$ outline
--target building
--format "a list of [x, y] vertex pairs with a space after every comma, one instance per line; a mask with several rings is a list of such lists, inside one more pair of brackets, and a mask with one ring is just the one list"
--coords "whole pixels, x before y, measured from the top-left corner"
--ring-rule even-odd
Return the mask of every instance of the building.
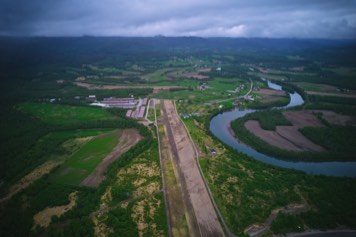
[[100, 103], [107, 105], [107, 107], [118, 108], [122, 108], [131, 109], [135, 107], [137, 103], [137, 101], [133, 98], [120, 98], [111, 97], [107, 98], [103, 98], [105, 99]]
[[89, 95], [87, 98], [90, 100], [95, 101], [96, 99], [96, 95]]
[[145, 106], [141, 106], [140, 108], [139, 106], [138, 113], [136, 114], [136, 118], [143, 118], [145, 110]]
[[126, 114], [126, 117], [131, 117], [133, 111], [130, 109], [129, 109]]

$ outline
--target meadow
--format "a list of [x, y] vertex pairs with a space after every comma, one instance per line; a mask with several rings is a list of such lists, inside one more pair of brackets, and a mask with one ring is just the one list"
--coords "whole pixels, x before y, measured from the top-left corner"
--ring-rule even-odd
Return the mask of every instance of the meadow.
[[96, 167], [102, 160], [105, 156], [111, 152], [118, 143], [118, 139], [121, 134], [117, 131], [113, 131], [89, 139], [82, 147], [66, 160], [60, 168], [55, 172], [51, 178], [53, 182], [64, 184], [75, 185], [79, 185], [83, 179], [93, 172]]
[[46, 123], [56, 125], [62, 125], [80, 123], [84, 122], [88, 122], [107, 119], [112, 119], [115, 117], [106, 111], [100, 108], [94, 107], [81, 107], [75, 106], [63, 105], [44, 103], [25, 103], [18, 106], [18, 109], [23, 112], [30, 114]]

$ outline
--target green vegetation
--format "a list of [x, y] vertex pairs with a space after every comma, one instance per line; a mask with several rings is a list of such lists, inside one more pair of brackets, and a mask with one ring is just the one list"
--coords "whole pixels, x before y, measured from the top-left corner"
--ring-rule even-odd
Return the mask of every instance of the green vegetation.
[[293, 215], [289, 214], [279, 213], [277, 217], [273, 222], [271, 226], [271, 229], [273, 233], [278, 234], [282, 234], [293, 233], [302, 232], [305, 230], [304, 227], [304, 223], [302, 218], [301, 215]]
[[101, 162], [104, 157], [110, 153], [117, 144], [119, 135], [117, 131], [116, 131], [104, 134], [92, 139], [88, 142], [80, 149], [70, 157], [68, 159], [54, 174], [52, 178], [54, 182], [66, 184], [79, 185], [81, 181], [91, 173], [93, 172], [97, 165]]
[[49, 124], [59, 124], [61, 125], [93, 121], [114, 118], [111, 114], [100, 108], [92, 107], [79, 107], [73, 106], [52, 104], [42, 103], [24, 103], [19, 106], [19, 109], [24, 112], [31, 114], [36, 117]]
[[330, 125], [327, 127], [320, 128], [310, 127], [306, 127], [301, 129], [302, 134], [308, 138], [315, 143], [319, 144], [328, 150], [332, 154], [336, 156], [341, 160], [347, 160], [353, 157], [356, 152], [356, 126], [340, 126]]
[[305, 198], [307, 202], [312, 208], [308, 211], [303, 213], [299, 216], [290, 218], [292, 222], [281, 222], [283, 215], [275, 220], [272, 225], [272, 232], [275, 234], [287, 231], [294, 231], [297, 226], [306, 226], [312, 229], [328, 229], [335, 228], [340, 224], [353, 228], [356, 227], [354, 208], [356, 208], [354, 200], [356, 197], [356, 183], [354, 179], [348, 178], [341, 178], [325, 177], [308, 175], [304, 173], [270, 166], [259, 162], [233, 151], [228, 151], [223, 154], [212, 158], [200, 160], [200, 162], [221, 212], [232, 231], [239, 235], [243, 235], [243, 232], [249, 225], [263, 223], [268, 217], [273, 209], [280, 208], [295, 203], [302, 203], [301, 197]]
[[353, 132], [355, 128], [340, 127], [318, 128], [306, 127], [301, 129], [301, 132], [317, 144], [327, 149], [325, 152], [297, 152], [281, 149], [275, 146], [269, 144], [249, 131], [245, 126], [245, 122], [249, 120], [257, 120], [260, 122], [262, 129], [275, 130], [275, 125], [291, 125], [289, 121], [285, 119], [281, 112], [273, 110], [274, 111], [269, 111], [253, 113], [247, 115], [242, 118], [235, 120], [231, 123], [231, 127], [240, 140], [253, 147], [258, 151], [283, 159], [314, 161], [337, 160], [339, 161], [354, 160], [354, 147], [355, 136]]
[[245, 121], [252, 120], [257, 120], [260, 124], [261, 128], [265, 129], [266, 130], [275, 130], [277, 125], [285, 125], [290, 126], [292, 125], [289, 120], [286, 119], [283, 115], [281, 110], [273, 110], [269, 111], [265, 111], [257, 112], [249, 114], [245, 117], [244, 118]]
[[[136, 154], [130, 155], [126, 153], [116, 164], [116, 168], [111, 168], [109, 172], [109, 182], [104, 195], [102, 197], [102, 204], [107, 205], [113, 209], [99, 219], [116, 232], [111, 235], [115, 236], [119, 233], [122, 236], [137, 236], [139, 231], [143, 236], [162, 235], [167, 235], [167, 230], [166, 215], [163, 194], [161, 190], [161, 181], [159, 164], [158, 145], [156, 141], [153, 141], [150, 146], [139, 150]], [[139, 224], [148, 226], [142, 229], [137, 229]]]

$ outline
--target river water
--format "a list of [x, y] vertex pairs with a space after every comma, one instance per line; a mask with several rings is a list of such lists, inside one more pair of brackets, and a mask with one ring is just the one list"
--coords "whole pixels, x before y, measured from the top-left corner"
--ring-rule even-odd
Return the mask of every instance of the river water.
[[[238, 151], [248, 155], [259, 161], [281, 167], [304, 171], [304, 172], [312, 174], [318, 174], [330, 176], [339, 176], [356, 177], [356, 162], [302, 162], [278, 159], [274, 157], [263, 154], [248, 146], [238, 141], [230, 132], [230, 123], [234, 120], [242, 117], [249, 113], [255, 112], [257, 110], [246, 109], [248, 110], [235, 110], [224, 112], [212, 118], [210, 125], [210, 131], [223, 142]], [[288, 105], [278, 108], [290, 108], [296, 106], [301, 105], [305, 102], [298, 93], [294, 92], [295, 93], [289, 93], [290, 97], [290, 102]], [[278, 90], [282, 90], [281, 86], [268, 81], [268, 86], [273, 89]]]

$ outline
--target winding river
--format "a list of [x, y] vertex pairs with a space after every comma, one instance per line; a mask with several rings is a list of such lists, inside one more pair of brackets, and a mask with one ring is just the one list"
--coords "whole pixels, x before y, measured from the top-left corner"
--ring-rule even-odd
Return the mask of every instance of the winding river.
[[[223, 142], [238, 151], [248, 155], [259, 161], [261, 161], [273, 165], [281, 167], [304, 171], [304, 172], [312, 174], [317, 174], [331, 176], [339, 176], [356, 177], [356, 162], [301, 162], [278, 159], [274, 157], [266, 155], [257, 151], [251, 147], [239, 142], [230, 132], [230, 123], [234, 120], [242, 117], [249, 113], [255, 112], [257, 110], [248, 109], [246, 110], [235, 110], [224, 112], [212, 118], [210, 125], [211, 132]], [[298, 93], [294, 92], [295, 93], [289, 93], [290, 97], [290, 102], [288, 105], [278, 108], [290, 108], [296, 106], [301, 105], [305, 102]], [[281, 86], [268, 81], [268, 85], [271, 89], [282, 90]]]

